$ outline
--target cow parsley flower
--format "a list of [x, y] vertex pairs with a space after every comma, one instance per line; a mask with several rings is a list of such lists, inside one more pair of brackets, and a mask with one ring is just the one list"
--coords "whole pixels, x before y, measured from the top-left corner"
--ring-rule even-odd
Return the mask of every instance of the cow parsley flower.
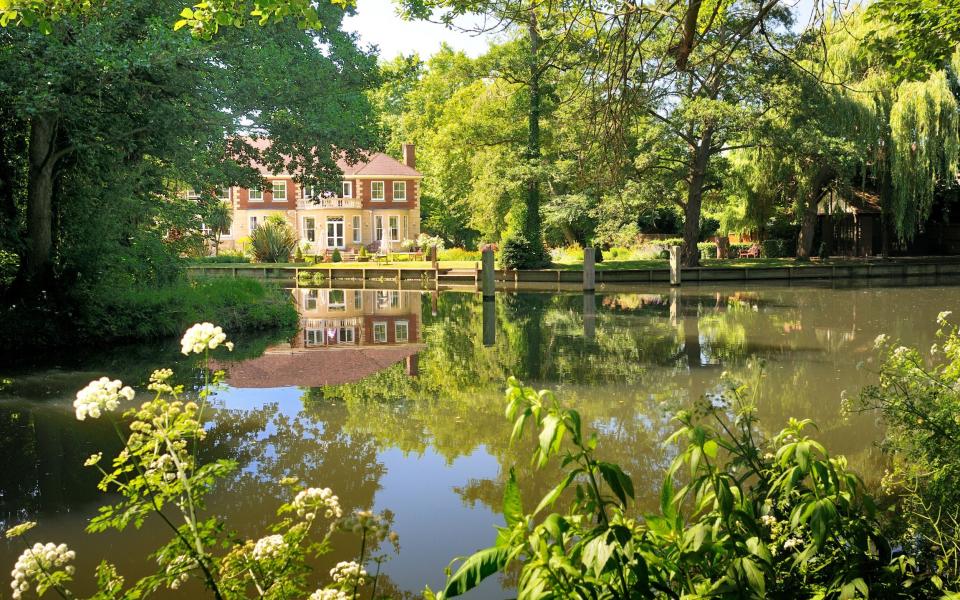
[[231, 352], [233, 348], [233, 342], [226, 342], [226, 335], [220, 327], [208, 322], [196, 324], [189, 328], [185, 333], [181, 341], [181, 350], [184, 355], [195, 353], [199, 354], [208, 349], [213, 350], [223, 343]]
[[329, 572], [334, 582], [342, 586], [360, 586], [364, 585], [367, 574], [366, 570], [360, 565], [353, 561], [341, 561]]
[[947, 324], [948, 318], [952, 315], [952, 311], [941, 311], [937, 316], [936, 320], [938, 324], [944, 325]]
[[306, 488], [298, 493], [292, 503], [292, 507], [296, 510], [298, 515], [308, 520], [314, 520], [318, 511], [323, 510], [324, 516], [329, 519], [340, 518], [342, 515], [342, 510], [340, 506], [338, 497], [334, 494], [330, 488]]
[[31, 529], [36, 527], [37, 523], [32, 521], [27, 521], [11, 528], [7, 530], [5, 534], [6, 538], [11, 539], [19, 536], [25, 533]]
[[37, 543], [25, 550], [18, 559], [11, 574], [12, 578], [11, 585], [13, 600], [19, 600], [23, 594], [31, 589], [31, 584], [36, 585], [42, 582], [53, 573], [62, 571], [72, 576], [75, 568], [67, 563], [75, 559], [75, 553], [64, 544], [57, 545], [52, 543], [43, 544]]
[[346, 592], [335, 589], [318, 589], [310, 595], [308, 600], [349, 600], [350, 596]]
[[128, 386], [124, 386], [120, 380], [111, 380], [105, 376], [89, 383], [86, 387], [79, 391], [73, 404], [77, 419], [82, 421], [88, 417], [93, 418], [99, 418], [103, 412], [109, 412], [116, 409], [121, 399], [133, 400], [135, 393], [133, 389]]
[[260, 561], [279, 557], [283, 552], [287, 545], [282, 535], [278, 534], [274, 534], [262, 538], [257, 541], [253, 549], [252, 554], [254, 559]]

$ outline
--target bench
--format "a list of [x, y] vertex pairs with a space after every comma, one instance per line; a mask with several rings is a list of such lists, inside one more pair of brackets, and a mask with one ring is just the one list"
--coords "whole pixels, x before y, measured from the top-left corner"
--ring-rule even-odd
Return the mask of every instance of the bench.
[[754, 244], [745, 250], [741, 249], [738, 253], [738, 258], [760, 258], [761, 250], [760, 246]]

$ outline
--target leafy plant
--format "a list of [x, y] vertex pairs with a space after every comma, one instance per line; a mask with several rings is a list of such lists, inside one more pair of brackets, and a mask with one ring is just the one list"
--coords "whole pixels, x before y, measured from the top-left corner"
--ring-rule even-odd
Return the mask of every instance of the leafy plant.
[[281, 218], [280, 220], [272, 219], [267, 220], [251, 232], [251, 246], [256, 262], [267, 263], [273, 263], [288, 262], [291, 254], [297, 246], [297, 238], [289, 224]]
[[337, 263], [342, 262], [342, 257], [340, 252], [338, 248], [335, 248], [331, 256], [331, 262]]
[[525, 238], [518, 234], [510, 238], [504, 243], [499, 257], [503, 267], [511, 269], [527, 269], [544, 268], [550, 264], [549, 255], [543, 245], [534, 245]]
[[[823, 446], [805, 434], [811, 422], [793, 420], [777, 435], [765, 440], [758, 431], [753, 401], [745, 398], [746, 387], [731, 384], [725, 397], [701, 400], [695, 409], [676, 416], [680, 427], [670, 440], [679, 444], [676, 457], [666, 475], [660, 493], [660, 512], [641, 517], [635, 513], [633, 481], [618, 466], [598, 458], [597, 436], [585, 434], [579, 413], [561, 406], [551, 391], [536, 391], [510, 379], [507, 394], [507, 417], [514, 421], [512, 440], [518, 440], [530, 425], [538, 442], [531, 459], [538, 468], [557, 458], [566, 471], [563, 479], [528, 512], [512, 472], [504, 493], [503, 510], [506, 525], [500, 528], [495, 545], [464, 559], [437, 598], [455, 597], [477, 586], [486, 576], [518, 567], [518, 598], [672, 598], [711, 597], [850, 598], [862, 596], [913, 598], [932, 591], [928, 581], [915, 576], [913, 559], [895, 556], [881, 531], [873, 500], [842, 457], [831, 457]], [[554, 509], [562, 498], [570, 504], [564, 513]]]

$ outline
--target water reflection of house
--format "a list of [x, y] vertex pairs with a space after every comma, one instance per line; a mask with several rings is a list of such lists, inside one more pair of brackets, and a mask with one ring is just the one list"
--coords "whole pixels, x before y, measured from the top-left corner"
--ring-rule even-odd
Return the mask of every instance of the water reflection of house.
[[218, 366], [227, 370], [227, 383], [234, 387], [253, 388], [296, 386], [312, 387], [357, 381], [400, 362], [404, 362], [408, 376], [418, 376], [418, 353], [424, 346], [420, 341], [420, 294], [416, 292], [389, 290], [349, 290], [301, 288], [292, 291], [301, 320], [300, 332], [287, 343], [271, 346], [259, 358]]

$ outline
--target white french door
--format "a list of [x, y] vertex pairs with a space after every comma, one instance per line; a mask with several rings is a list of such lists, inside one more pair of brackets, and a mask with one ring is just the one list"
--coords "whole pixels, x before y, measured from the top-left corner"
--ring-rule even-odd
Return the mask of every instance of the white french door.
[[342, 217], [329, 217], [326, 222], [326, 246], [329, 248], [344, 248], [344, 222]]

